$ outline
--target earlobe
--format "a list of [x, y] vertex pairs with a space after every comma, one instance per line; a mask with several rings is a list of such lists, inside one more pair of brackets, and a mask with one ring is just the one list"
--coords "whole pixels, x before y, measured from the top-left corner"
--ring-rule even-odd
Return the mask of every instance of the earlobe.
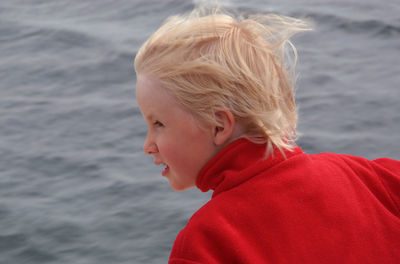
[[214, 144], [218, 146], [219, 146], [223, 145], [227, 143], [231, 140], [232, 136], [236, 123], [235, 119], [231, 111], [227, 110], [222, 110], [215, 112], [215, 116], [219, 122], [219, 125], [213, 127], [214, 133]]

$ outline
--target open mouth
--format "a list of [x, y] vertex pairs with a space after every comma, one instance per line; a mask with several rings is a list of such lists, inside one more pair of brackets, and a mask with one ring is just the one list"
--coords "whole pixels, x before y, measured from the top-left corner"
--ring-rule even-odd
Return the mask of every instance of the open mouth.
[[169, 166], [165, 164], [163, 165], [165, 166], [162, 171], [162, 176], [166, 176], [168, 174], [169, 170]]
[[165, 167], [162, 170], [162, 176], [164, 176], [164, 177], [168, 174], [169, 170], [169, 166], [165, 163], [160, 160], [155, 160], [154, 163], [156, 165], [162, 165]]

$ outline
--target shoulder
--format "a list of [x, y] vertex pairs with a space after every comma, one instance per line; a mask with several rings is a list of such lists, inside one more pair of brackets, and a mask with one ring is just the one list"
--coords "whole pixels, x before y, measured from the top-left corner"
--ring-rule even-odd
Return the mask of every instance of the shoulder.
[[320, 182], [320, 186], [325, 186], [325, 193], [340, 194], [344, 198], [363, 201], [363, 203], [378, 204], [390, 212], [395, 215], [400, 216], [400, 161], [387, 158], [381, 158], [374, 160], [370, 160], [362, 157], [350, 155], [329, 153], [321, 153], [323, 154], [309, 155], [310, 162], [312, 169], [309, 171], [314, 184]]

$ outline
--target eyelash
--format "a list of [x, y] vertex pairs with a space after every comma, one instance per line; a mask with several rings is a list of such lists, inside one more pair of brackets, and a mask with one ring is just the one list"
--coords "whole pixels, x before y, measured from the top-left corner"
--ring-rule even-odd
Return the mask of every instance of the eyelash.
[[164, 126], [163, 123], [162, 123], [159, 121], [155, 121], [153, 124], [158, 127], [160, 127]]

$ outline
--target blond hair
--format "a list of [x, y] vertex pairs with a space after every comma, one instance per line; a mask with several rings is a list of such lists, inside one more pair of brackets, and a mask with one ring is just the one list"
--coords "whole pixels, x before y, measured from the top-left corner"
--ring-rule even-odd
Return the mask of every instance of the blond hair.
[[275, 147], [291, 150], [295, 144], [296, 134], [297, 114], [293, 91], [295, 83], [294, 68], [298, 52], [288, 39], [295, 34], [309, 29], [306, 23], [298, 19], [272, 14], [236, 18], [218, 10], [212, 12], [196, 9], [188, 15], [175, 16], [171, 17], [145, 42], [138, 52], [135, 59], [135, 69], [138, 74], [144, 73], [158, 79], [165, 88], [169, 89], [181, 105], [189, 110], [197, 117], [208, 124], [219, 125], [215, 113], [219, 110], [230, 110], [237, 121], [243, 125], [246, 132], [245, 136], [256, 143], [268, 143], [268, 153]]

